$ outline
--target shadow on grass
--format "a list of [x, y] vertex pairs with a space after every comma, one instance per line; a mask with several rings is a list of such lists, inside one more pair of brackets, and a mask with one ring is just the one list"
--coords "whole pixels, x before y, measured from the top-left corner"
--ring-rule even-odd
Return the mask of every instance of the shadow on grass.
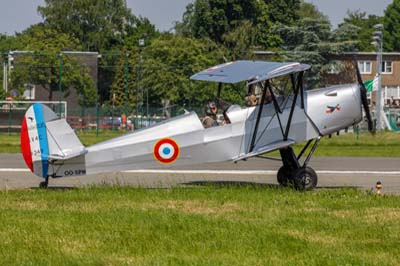
[[44, 188], [35, 187], [31, 187], [30, 189], [35, 190], [53, 190], [57, 191], [72, 190], [79, 189], [78, 187], [66, 186], [49, 186], [49, 187], [44, 189]]
[[318, 186], [314, 189], [323, 189], [327, 190], [344, 189], [363, 189], [363, 187], [359, 186], [350, 186], [346, 185], [348, 186]]
[[[209, 187], [226, 188], [234, 187], [235, 188], [242, 188], [265, 189], [290, 189], [297, 190], [292, 187], [284, 187], [280, 185], [272, 183], [261, 183], [241, 181], [192, 181], [194, 182], [181, 183], [181, 185], [186, 186], [190, 186], [194, 187], [199, 186]], [[316, 190], [328, 190], [349, 189], [363, 189], [359, 186], [319, 186], [313, 189]]]
[[195, 181], [191, 182], [181, 183], [181, 185], [188, 186], [201, 186], [225, 188], [228, 187], [236, 187], [245, 188], [243, 187], [250, 188], [255, 188], [260, 189], [258, 188], [267, 189], [274, 189], [283, 188], [283, 187], [277, 184], [263, 183], [250, 182], [242, 181]]

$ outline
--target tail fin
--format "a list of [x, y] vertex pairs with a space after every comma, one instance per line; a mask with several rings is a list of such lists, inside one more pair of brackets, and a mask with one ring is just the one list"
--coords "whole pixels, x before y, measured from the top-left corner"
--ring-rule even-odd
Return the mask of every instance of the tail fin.
[[29, 169], [38, 176], [46, 178], [51, 175], [55, 174], [54, 170], [48, 167], [55, 161], [64, 161], [85, 154], [86, 150], [77, 137], [72, 129], [68, 124], [65, 119], [58, 119], [57, 115], [49, 108], [43, 104], [35, 103], [27, 111], [22, 122], [21, 133], [21, 150], [25, 161]]

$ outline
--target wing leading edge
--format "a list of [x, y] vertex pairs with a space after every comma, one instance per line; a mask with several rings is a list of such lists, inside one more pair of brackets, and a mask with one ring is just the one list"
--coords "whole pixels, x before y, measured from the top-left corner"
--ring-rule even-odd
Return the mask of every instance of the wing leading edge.
[[244, 154], [232, 159], [234, 162], [242, 160], [259, 155], [265, 153], [271, 152], [282, 148], [290, 146], [296, 143], [294, 140], [288, 139], [290, 140], [284, 140], [275, 142], [261, 147], [256, 150], [249, 153]]

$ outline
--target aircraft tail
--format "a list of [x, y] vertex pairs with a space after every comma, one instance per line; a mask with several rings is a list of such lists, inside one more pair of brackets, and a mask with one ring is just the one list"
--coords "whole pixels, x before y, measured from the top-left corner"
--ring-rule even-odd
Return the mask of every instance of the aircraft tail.
[[22, 154], [28, 168], [36, 175], [45, 178], [56, 173], [51, 167], [52, 163], [58, 161], [64, 161], [85, 154], [87, 151], [65, 119], [59, 119], [55, 113], [48, 107], [39, 103], [35, 103], [27, 110], [22, 122], [21, 133], [21, 137], [20, 141]]

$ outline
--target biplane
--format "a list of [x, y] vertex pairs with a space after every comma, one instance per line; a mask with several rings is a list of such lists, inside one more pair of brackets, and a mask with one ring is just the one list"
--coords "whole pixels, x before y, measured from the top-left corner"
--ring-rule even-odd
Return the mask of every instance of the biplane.
[[[21, 148], [24, 159], [29, 169], [36, 175], [44, 178], [39, 187], [47, 188], [50, 178], [59, 178], [109, 172], [140, 169], [167, 168], [186, 165], [225, 161], [237, 162], [278, 150], [283, 164], [277, 173], [277, 182], [283, 186], [291, 185], [300, 190], [309, 190], [317, 185], [317, 174], [308, 164], [321, 138], [361, 122], [363, 115], [362, 104], [371, 127], [372, 125], [366, 95], [366, 91], [358, 71], [359, 84], [338, 85], [319, 89], [304, 90], [304, 73], [311, 67], [307, 64], [252, 61], [235, 61], [212, 67], [193, 75], [191, 79], [218, 83], [216, 94], [216, 104], [221, 107], [226, 123], [208, 128], [204, 127], [198, 115], [194, 112], [189, 112], [156, 124], [148, 128], [135, 131], [85, 148], [65, 119], [59, 119], [51, 109], [41, 104], [34, 104], [27, 111], [22, 124], [21, 135]], [[247, 81], [247, 86], [258, 86], [261, 92], [258, 96], [258, 104], [244, 107], [234, 104], [228, 104], [220, 97], [225, 84], [233, 84]], [[288, 77], [287, 85], [291, 93], [285, 96], [277, 93], [274, 80], [284, 76]], [[300, 153], [296, 155], [292, 147], [295, 143], [305, 143]]]

